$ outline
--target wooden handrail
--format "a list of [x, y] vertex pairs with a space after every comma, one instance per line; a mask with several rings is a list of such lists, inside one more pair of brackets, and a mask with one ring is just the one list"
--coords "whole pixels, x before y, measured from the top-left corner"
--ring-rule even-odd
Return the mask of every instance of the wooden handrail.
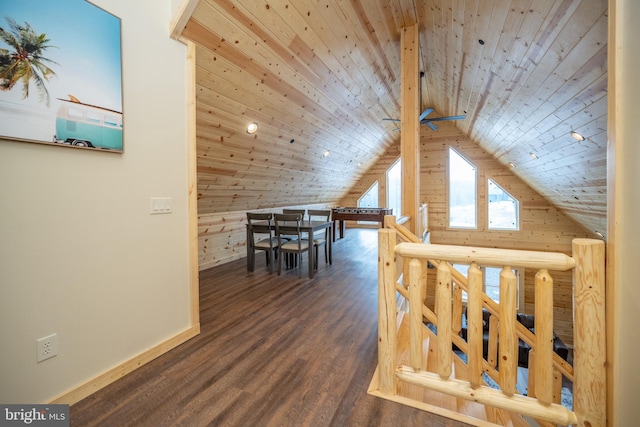
[[496, 266], [504, 266], [506, 261], [511, 265], [518, 267], [564, 271], [569, 270], [575, 267], [575, 260], [567, 255], [560, 253], [541, 252], [490, 248], [429, 244], [403, 242], [398, 244], [395, 249], [396, 253], [406, 258], [420, 258], [440, 260], [446, 260], [451, 263], [460, 263], [469, 264], [475, 262], [481, 265]]
[[[420, 239], [390, 216], [385, 218], [385, 230], [380, 230], [379, 282], [387, 291], [380, 290], [380, 319], [385, 318], [389, 327], [394, 316], [391, 309], [396, 291], [409, 301], [410, 367], [396, 367], [396, 376], [408, 382], [474, 400], [481, 395], [486, 395], [488, 404], [548, 422], [566, 424], [602, 425], [606, 420], [604, 412], [606, 396], [604, 360], [604, 303], [597, 303], [604, 299], [604, 242], [587, 239], [574, 239], [574, 257], [559, 253], [429, 244], [423, 244]], [[547, 270], [565, 271], [574, 269], [576, 303], [575, 316], [582, 320], [575, 335], [576, 348], [588, 348], [589, 359], [575, 355], [576, 370], [552, 350], [553, 280]], [[469, 316], [468, 320], [469, 334], [479, 318], [483, 308], [490, 312], [490, 330], [498, 337], [495, 324], [500, 323], [500, 373], [492, 362], [477, 356], [480, 342], [473, 338], [468, 342], [458, 335], [461, 293], [460, 288], [468, 293]], [[515, 319], [515, 279], [511, 267], [536, 268], [536, 317], [547, 321], [536, 322], [536, 335]], [[477, 264], [504, 267], [501, 276], [501, 306], [482, 291], [476, 276], [471, 287], [465, 276], [452, 267], [452, 263], [471, 264], [470, 272]], [[423, 362], [420, 354], [422, 319], [437, 326], [438, 364], [435, 374], [420, 370]], [[530, 372], [529, 398], [516, 398], [515, 384], [517, 353], [517, 342], [514, 337], [520, 338], [531, 347]], [[469, 356], [469, 382], [450, 380], [450, 350], [452, 343]], [[436, 314], [423, 304], [426, 286], [426, 262], [437, 267]], [[550, 389], [560, 390], [561, 385], [555, 370], [574, 383], [574, 406], [572, 411], [554, 403], [559, 401], [559, 394], [553, 395]], [[386, 392], [395, 392], [397, 386], [393, 383], [394, 357], [386, 360], [379, 357], [380, 376], [387, 379]], [[482, 370], [502, 386], [500, 392], [487, 391], [478, 382]], [[404, 283], [400, 283], [396, 271], [396, 255], [403, 259]], [[379, 337], [387, 355], [392, 353], [392, 339]], [[590, 344], [578, 344], [580, 337]], [[583, 307], [577, 296], [587, 303]], [[453, 294], [449, 284], [455, 283]], [[397, 245], [395, 235], [402, 242]]]

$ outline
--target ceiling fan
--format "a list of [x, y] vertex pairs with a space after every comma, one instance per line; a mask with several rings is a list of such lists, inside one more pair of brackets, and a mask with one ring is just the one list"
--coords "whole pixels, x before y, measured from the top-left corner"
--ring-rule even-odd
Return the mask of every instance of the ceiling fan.
[[[433, 130], [437, 132], [438, 128], [432, 122], [436, 121], [440, 121], [461, 120], [466, 118], [466, 115], [451, 116], [434, 118], [427, 118], [427, 116], [435, 110], [432, 108], [427, 108], [419, 115], [419, 120], [420, 124], [425, 124]], [[425, 74], [422, 70], [420, 73], [420, 103], [422, 106], [422, 80], [425, 76]], [[396, 122], [400, 122], [400, 119], [383, 118], [383, 120]], [[401, 130], [398, 126], [397, 128], [393, 129], [394, 131]]]
[[[466, 115], [449, 116], [445, 117], [431, 118], [426, 118], [430, 113], [434, 111], [433, 108], [426, 108], [420, 115], [419, 119], [421, 124], [425, 124], [433, 130], [436, 131], [438, 130], [438, 127], [431, 122], [440, 121], [461, 120], [466, 118]], [[383, 118], [383, 120], [396, 122], [400, 122], [400, 119]], [[393, 130], [400, 130], [400, 128], [398, 127]]]

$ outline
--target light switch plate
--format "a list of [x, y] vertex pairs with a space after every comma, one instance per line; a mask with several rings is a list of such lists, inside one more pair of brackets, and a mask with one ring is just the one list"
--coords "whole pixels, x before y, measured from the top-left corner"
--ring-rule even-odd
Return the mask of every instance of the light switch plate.
[[167, 214], [172, 212], [172, 197], [150, 197], [150, 214], [154, 215], [155, 214]]

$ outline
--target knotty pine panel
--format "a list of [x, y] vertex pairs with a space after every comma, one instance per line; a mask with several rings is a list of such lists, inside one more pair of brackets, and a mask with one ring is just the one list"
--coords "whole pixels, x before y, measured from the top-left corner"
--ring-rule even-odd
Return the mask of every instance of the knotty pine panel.
[[[432, 243], [560, 252], [571, 254], [571, 243], [574, 238], [590, 237], [589, 233], [564, 215], [514, 174], [510, 168], [503, 166], [453, 126], [444, 123], [442, 127], [445, 132], [433, 132], [425, 127], [421, 128], [421, 201], [429, 204], [429, 225]], [[447, 224], [448, 219], [447, 178], [448, 150], [451, 146], [478, 168], [479, 199], [478, 204], [478, 230], [448, 229]], [[486, 222], [487, 203], [486, 196], [486, 182], [487, 178], [492, 178], [520, 202], [520, 231], [504, 231], [488, 230]], [[572, 320], [570, 308], [572, 304], [572, 272], [551, 272], [554, 279], [554, 326], [557, 333], [567, 345], [572, 343]], [[377, 179], [380, 184], [384, 183], [386, 169], [399, 157], [399, 144], [396, 150], [390, 149], [376, 165], [370, 169], [341, 201], [341, 205], [352, 205]], [[534, 296], [533, 286], [535, 271], [526, 270], [525, 275], [525, 306], [522, 310], [531, 313]], [[427, 299], [433, 303], [433, 294]]]
[[[265, 160], [250, 160], [242, 145], [252, 140], [242, 132], [247, 121], [256, 120], [262, 127], [256, 141], [275, 150], [267, 152], [272, 163], [289, 161], [299, 166], [298, 170], [314, 171], [316, 181], [339, 174], [340, 189], [351, 187], [363, 173], [352, 166], [362, 162], [365, 171], [397, 140], [399, 133], [392, 131], [396, 124], [382, 121], [383, 117], [400, 117], [400, 35], [402, 27], [417, 22], [420, 30], [421, 97], [422, 107], [434, 107], [432, 115], [467, 114], [467, 119], [457, 122], [458, 127], [503, 164], [515, 163], [515, 173], [566, 215], [592, 231], [606, 228], [607, 0], [549, 0], [534, 2], [511, 0], [454, 1], [425, 0], [325, 2], [276, 0], [272, 1], [236, 0], [229, 2], [201, 0], [181, 36], [198, 44], [198, 108], [199, 144], [209, 144], [206, 156], [215, 159], [217, 137], [222, 145], [220, 155], [250, 161], [252, 165]], [[336, 167], [324, 167], [315, 154], [329, 149]], [[345, 196], [328, 181], [323, 196], [330, 201]], [[578, 145], [568, 135], [575, 128], [588, 138]], [[444, 123], [439, 122], [439, 137], [452, 136]], [[588, 178], [595, 183], [587, 189], [575, 190]], [[529, 162], [528, 152], [538, 152], [540, 162]], [[217, 201], [208, 205], [219, 212], [225, 207]], [[300, 142], [300, 148], [286, 145], [291, 137]], [[296, 170], [282, 174], [283, 182], [295, 175]], [[227, 210], [241, 210], [238, 206], [228, 205]]]
[[326, 209], [332, 207], [325, 204], [303, 205], [287, 205], [280, 207], [274, 207], [265, 202], [265, 206], [244, 211], [230, 212], [198, 215], [198, 258], [200, 271], [238, 259], [246, 257], [246, 212], [282, 212], [282, 209]]

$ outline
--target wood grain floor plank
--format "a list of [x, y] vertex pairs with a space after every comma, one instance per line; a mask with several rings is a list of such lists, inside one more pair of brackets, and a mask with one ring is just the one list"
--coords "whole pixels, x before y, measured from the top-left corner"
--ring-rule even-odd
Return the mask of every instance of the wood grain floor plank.
[[367, 390], [377, 363], [377, 231], [369, 229], [349, 229], [344, 238], [334, 244], [334, 265], [321, 264], [313, 279], [299, 279], [297, 270], [287, 270], [281, 275], [269, 274], [263, 257], [258, 256], [254, 272], [246, 272], [246, 260], [242, 259], [200, 272], [201, 334], [72, 406], [70, 413], [72, 426], [355, 426], [395, 426], [403, 425], [460, 426], [465, 424], [368, 395]]

